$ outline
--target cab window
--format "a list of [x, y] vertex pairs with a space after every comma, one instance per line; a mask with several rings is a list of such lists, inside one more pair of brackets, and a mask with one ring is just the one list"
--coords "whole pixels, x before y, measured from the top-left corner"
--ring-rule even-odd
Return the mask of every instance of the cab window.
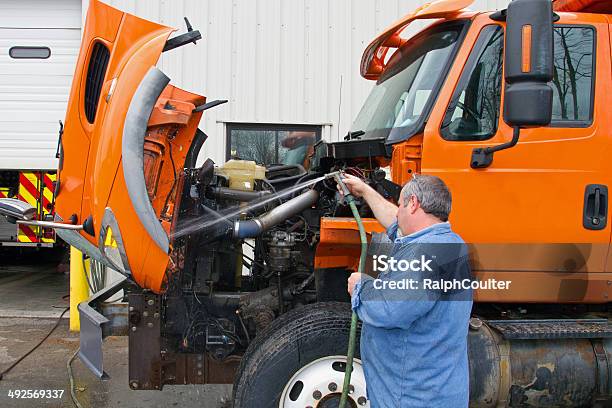
[[464, 71], [450, 103], [443, 121], [441, 129], [442, 136], [448, 140], [484, 140], [493, 136], [497, 129], [500, 107], [503, 60], [503, 30], [501, 26], [486, 26], [481, 32], [474, 48], [468, 60]]
[[351, 133], [360, 133], [362, 138], [385, 138], [389, 144], [397, 143], [406, 140], [417, 133], [421, 132], [430, 110], [443, 83], [469, 25], [464, 19], [437, 25], [423, 31], [411, 39], [391, 56], [385, 69], [363, 105], [351, 128]]
[[[456, 141], [477, 141], [489, 139], [496, 133], [499, 119], [501, 99], [503, 58], [503, 29], [499, 26], [487, 26], [481, 32], [450, 102], [441, 126], [441, 134], [444, 139]], [[554, 56], [553, 79], [549, 84], [553, 90], [553, 106], [551, 127], [578, 127], [590, 125], [592, 119], [594, 55], [594, 30], [589, 27], [581, 27], [555, 26], [554, 31]]]
[[587, 126], [591, 124], [592, 115], [594, 56], [594, 29], [585, 27], [573, 27], [561, 26], [554, 29], [554, 57], [553, 80], [550, 84], [553, 90], [553, 98], [552, 125], [562, 127], [577, 127], [583, 125]]

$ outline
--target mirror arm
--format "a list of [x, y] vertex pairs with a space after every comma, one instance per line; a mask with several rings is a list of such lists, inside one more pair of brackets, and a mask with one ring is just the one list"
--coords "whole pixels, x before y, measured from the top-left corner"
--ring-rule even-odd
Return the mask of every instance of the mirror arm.
[[473, 149], [472, 153], [471, 162], [470, 164], [472, 168], [484, 168], [489, 167], [493, 160], [493, 153], [499, 151], [511, 148], [517, 144], [519, 139], [520, 130], [521, 129], [517, 126], [513, 128], [513, 136], [510, 142], [500, 144], [495, 146], [491, 146], [483, 148], [477, 148]]
[[16, 223], [19, 224], [34, 226], [45, 228], [61, 229], [72, 230], [83, 230], [83, 225], [67, 223], [62, 223], [50, 221], [34, 220], [16, 220]]

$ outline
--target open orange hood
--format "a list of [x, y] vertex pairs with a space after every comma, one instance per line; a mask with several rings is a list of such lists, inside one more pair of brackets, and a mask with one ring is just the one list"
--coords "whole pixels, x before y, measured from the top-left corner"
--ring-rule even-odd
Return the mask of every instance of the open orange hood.
[[82, 231], [57, 231], [63, 239], [95, 259], [129, 276], [141, 286], [159, 293], [163, 289], [171, 248], [169, 237], [173, 222], [173, 213], [178, 204], [180, 177], [193, 142], [202, 112], [194, 112], [195, 107], [204, 103], [205, 98], [168, 85], [170, 79], [155, 67], [173, 29], [124, 13], [96, 0], [91, 0], [89, 7], [79, 56], [73, 80], [61, 144], [58, 183], [56, 190], [56, 214], [61, 221], [85, 225]]

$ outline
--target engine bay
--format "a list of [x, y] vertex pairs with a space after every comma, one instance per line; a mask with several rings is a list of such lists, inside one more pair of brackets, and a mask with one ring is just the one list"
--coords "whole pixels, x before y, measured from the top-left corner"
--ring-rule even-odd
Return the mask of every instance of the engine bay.
[[[315, 257], [322, 219], [332, 217], [349, 217], [351, 211], [338, 192], [335, 180], [325, 176], [340, 171], [362, 178], [388, 199], [397, 201], [401, 187], [387, 179], [384, 140], [350, 140], [332, 143], [320, 142], [316, 144], [307, 169], [300, 165], [279, 165], [260, 166], [251, 161], [231, 160], [218, 167], [209, 159], [196, 168], [193, 164], [206, 135], [199, 130], [186, 157], [184, 171], [173, 175], [170, 189], [162, 188], [168, 195], [160, 212], [162, 223], [165, 217], [173, 225], [169, 232], [171, 248], [162, 295], [156, 295], [136, 286], [129, 288], [130, 322], [139, 324], [149, 318], [152, 311], [141, 308], [153, 303], [158, 313], [162, 355], [205, 355], [217, 364], [243, 354], [251, 340], [271, 325], [277, 317], [296, 307], [324, 300], [349, 301], [346, 289], [347, 270], [319, 271], [315, 269]], [[169, 184], [161, 177], [151, 174], [158, 166], [150, 164], [145, 166], [145, 180], [158, 185], [147, 185], [150, 192], [160, 190], [159, 184]], [[372, 217], [372, 212], [363, 201], [357, 200], [360, 215], [365, 218]], [[140, 389], [148, 382], [138, 381]], [[209, 375], [205, 382], [215, 382]], [[145, 302], [143, 296], [154, 301]], [[148, 147], [145, 143], [145, 158]]]

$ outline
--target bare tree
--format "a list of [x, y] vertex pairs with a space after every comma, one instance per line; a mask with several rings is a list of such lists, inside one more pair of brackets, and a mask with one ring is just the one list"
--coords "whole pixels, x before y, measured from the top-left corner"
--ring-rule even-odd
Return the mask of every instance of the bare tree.
[[[552, 83], [556, 90], [560, 113], [560, 118], [565, 120], [572, 119], [576, 120], [580, 119], [580, 90], [579, 84], [581, 80], [588, 79], [590, 84], [590, 79], [592, 75], [592, 46], [593, 42], [592, 31], [579, 28], [569, 28], [559, 27], [554, 29], [554, 35], [555, 39], [554, 44], [555, 49], [554, 56], [553, 79]], [[569, 103], [571, 103], [571, 118], [569, 113], [570, 108]], [[589, 32], [589, 36], [584, 34]], [[590, 86], [586, 88], [590, 90]]]
[[237, 158], [245, 160], [252, 160], [260, 164], [267, 164], [274, 163], [276, 158], [276, 140], [275, 131], [245, 130], [236, 130], [232, 132], [231, 141], [232, 158]]

